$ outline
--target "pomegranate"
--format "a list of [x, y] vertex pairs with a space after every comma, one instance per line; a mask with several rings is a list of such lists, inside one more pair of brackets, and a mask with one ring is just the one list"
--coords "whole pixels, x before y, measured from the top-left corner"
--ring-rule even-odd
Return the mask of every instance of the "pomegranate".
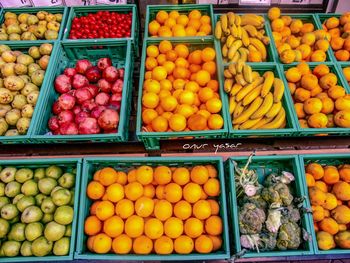
[[60, 75], [55, 79], [54, 86], [56, 91], [62, 94], [67, 92], [71, 90], [72, 87], [70, 78], [68, 76], [64, 75]]
[[97, 119], [102, 113], [106, 108], [106, 106], [99, 106], [101, 105], [98, 106], [93, 108], [91, 112], [91, 117], [95, 118]]
[[76, 89], [73, 89], [68, 92], [66, 93], [69, 94], [75, 97]]
[[60, 126], [66, 123], [69, 123], [74, 121], [74, 113], [72, 111], [68, 110], [65, 110], [61, 112], [58, 115], [58, 121]]
[[123, 88], [123, 80], [119, 79], [117, 79], [114, 83], [111, 88], [111, 92], [114, 93], [121, 93]]
[[97, 63], [97, 67], [102, 71], [107, 68], [107, 67], [112, 66], [112, 62], [110, 58], [100, 58]]
[[103, 78], [107, 80], [109, 82], [113, 82], [117, 80], [119, 76], [119, 73], [117, 69], [113, 66], [110, 66], [105, 69], [104, 70], [102, 74]]
[[58, 115], [62, 110], [59, 105], [59, 104], [58, 100], [54, 102], [52, 106], [52, 112], [56, 115]]
[[72, 84], [73, 88], [78, 89], [83, 87], [89, 84], [89, 83], [88, 79], [84, 76], [80, 74], [77, 74], [73, 76]]
[[89, 85], [84, 88], [87, 88], [89, 90], [92, 95], [92, 97], [95, 97], [98, 93], [99, 89], [100, 88], [95, 85], [89, 84]]
[[81, 59], [83, 60], [78, 60], [76, 64], [75, 68], [77, 72], [77, 73], [84, 74], [87, 70], [93, 66], [90, 61], [86, 59]]
[[124, 75], [125, 71], [124, 68], [120, 68], [119, 70], [118, 68], [119, 77], [120, 79], [124, 79]]
[[75, 115], [82, 111], [81, 107], [77, 105], [75, 105], [72, 110]]
[[65, 135], [74, 135], [78, 134], [78, 127], [76, 123], [70, 122], [71, 123], [66, 123], [61, 126], [59, 130], [60, 132], [60, 134]]
[[93, 108], [97, 106], [97, 105], [94, 100], [95, 99], [90, 99], [92, 100], [87, 100], [83, 102], [81, 106], [83, 111], [85, 111], [90, 112]]
[[90, 82], [97, 82], [101, 77], [101, 73], [98, 67], [96, 66], [94, 66], [86, 70], [85, 75]]
[[59, 129], [59, 124], [57, 116], [53, 116], [49, 119], [48, 124], [48, 126], [51, 131], [53, 131]]
[[60, 130], [58, 129], [53, 131], [52, 130], [52, 135], [60, 135]]
[[90, 89], [88, 89], [84, 87], [84, 88], [77, 89], [75, 95], [76, 98], [78, 103], [81, 104], [85, 101], [88, 100], [92, 99], [92, 95], [89, 90]]
[[121, 106], [121, 101], [110, 101], [109, 104], [108, 108], [111, 109], [115, 109], [113, 110], [119, 111]]
[[63, 94], [58, 98], [58, 103], [60, 108], [64, 110], [69, 110], [74, 108], [76, 101], [75, 97], [67, 93]]
[[108, 104], [110, 97], [107, 93], [103, 92], [100, 92], [95, 98], [96, 104], [104, 106]]
[[83, 121], [87, 118], [91, 116], [90, 115], [88, 112], [83, 111], [79, 112], [75, 117], [75, 121], [74, 119], [75, 123], [77, 123], [78, 124]]
[[112, 94], [112, 96], [111, 96], [109, 101], [110, 103], [113, 102], [120, 102], [122, 100], [122, 96], [121, 93], [114, 93], [116, 94]]
[[70, 78], [71, 78], [75, 75], [77, 74], [76, 69], [74, 68], [66, 68], [63, 72], [63, 74], [69, 77]]
[[101, 128], [105, 130], [107, 130], [116, 129], [118, 125], [119, 119], [119, 115], [117, 111], [111, 109], [107, 109], [105, 110], [104, 110], [98, 119], [98, 123]]
[[111, 82], [110, 84], [107, 80], [103, 79], [100, 79], [97, 84], [97, 85], [101, 90], [102, 91], [108, 93], [110, 92], [112, 87]]
[[90, 118], [85, 118], [79, 125], [79, 134], [96, 134], [100, 132], [100, 127], [99, 127], [96, 119], [94, 118], [88, 117]]

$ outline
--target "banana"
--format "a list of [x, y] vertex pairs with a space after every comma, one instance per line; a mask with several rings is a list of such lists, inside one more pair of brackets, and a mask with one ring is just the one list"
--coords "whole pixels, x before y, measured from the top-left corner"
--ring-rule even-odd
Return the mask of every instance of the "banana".
[[269, 93], [272, 87], [274, 80], [274, 73], [271, 71], [267, 71], [263, 74], [264, 80], [264, 82], [263, 87], [261, 92], [261, 96], [264, 97]]
[[262, 84], [264, 79], [261, 77], [260, 77], [256, 79], [250, 84], [249, 84], [241, 89], [237, 94], [236, 97], [236, 101], [240, 101], [251, 91], [259, 85]]
[[249, 35], [251, 37], [256, 37], [256, 36], [258, 32], [256, 28], [254, 26], [250, 25], [246, 25], [243, 27]]
[[270, 109], [265, 115], [265, 117], [270, 118], [272, 118], [276, 116], [280, 110], [282, 106], [282, 103], [280, 102], [276, 102], [278, 103], [274, 103]]
[[231, 47], [231, 46], [235, 40], [235, 38], [231, 35], [230, 34], [227, 38], [226, 43], [226, 45], [228, 48]]
[[253, 101], [259, 96], [261, 91], [262, 85], [259, 85], [246, 95], [243, 99], [243, 105], [246, 106], [248, 105]]
[[247, 32], [244, 28], [240, 27], [241, 28], [242, 36], [242, 41], [244, 46], [247, 47], [248, 47], [250, 43], [249, 36]]
[[241, 26], [237, 26], [237, 37], [240, 39], [242, 39], [242, 30]]
[[265, 118], [260, 119], [260, 121], [255, 124], [255, 125], [250, 128], [252, 129], [258, 129], [262, 126], [272, 121], [273, 119], [274, 118], [270, 118], [264, 117]]
[[263, 101], [264, 100], [260, 97], [257, 97], [249, 106], [249, 107], [242, 112], [238, 117], [233, 120], [233, 124], [240, 124], [248, 120], [253, 113], [259, 108]]
[[243, 87], [244, 86], [239, 85], [241, 84], [235, 83], [232, 87], [230, 92], [230, 96], [232, 96], [232, 97], [236, 95]]
[[235, 14], [232, 12], [228, 12], [227, 15], [228, 19], [228, 23], [229, 27], [230, 27], [235, 24]]
[[264, 36], [264, 34], [260, 31], [259, 30], [256, 36], [257, 39], [258, 37], [259, 41], [260, 39], [261, 41]]
[[228, 55], [228, 50], [229, 50], [226, 44], [225, 43], [222, 47], [222, 53], [223, 57], [227, 57]]
[[236, 67], [234, 63], [233, 63], [229, 64], [229, 65], [228, 69], [233, 76], [237, 74]]
[[243, 86], [247, 85], [247, 83], [244, 78], [242, 74], [237, 74], [235, 77], [236, 83], [237, 83]]
[[234, 56], [231, 60], [232, 63], [235, 64], [237, 63], [240, 58], [240, 53], [238, 52], [237, 51], [234, 55]]
[[263, 25], [262, 24], [261, 20], [256, 17], [260, 17], [259, 16], [255, 15], [246, 14], [241, 16], [241, 26], [250, 25], [254, 26], [255, 27], [259, 28]]
[[233, 84], [233, 79], [229, 78], [227, 78], [226, 80], [225, 78], [224, 85], [224, 90], [227, 94], [228, 93], [231, 91]]
[[285, 118], [282, 124], [279, 128], [280, 129], [287, 127], [286, 126], [286, 120]]
[[225, 44], [227, 39], [226, 36], [222, 35], [220, 41], [222, 44]]
[[249, 50], [247, 48], [241, 47], [238, 49], [238, 51], [240, 54], [240, 58], [244, 61], [246, 62], [248, 60]]
[[236, 70], [238, 74], [239, 72], [239, 74], [243, 72], [243, 68], [245, 64], [245, 63], [246, 62], [241, 59], [239, 59], [236, 64]]
[[240, 125], [239, 124], [235, 124], [234, 126], [233, 124], [233, 129], [238, 130]]
[[249, 119], [240, 125], [239, 128], [240, 130], [244, 130], [249, 129], [258, 123], [262, 118], [258, 119]]
[[221, 23], [219, 20], [216, 24], [215, 29], [215, 36], [218, 40], [219, 39], [222, 37], [222, 28]]
[[273, 97], [272, 93], [268, 93], [264, 99], [263, 103], [262, 104], [259, 108], [251, 117], [251, 119], [259, 119], [263, 117], [271, 108], [273, 104]]
[[226, 14], [224, 14], [220, 16], [220, 20], [223, 33], [224, 32], [226, 32], [228, 28], [228, 19]]
[[276, 129], [282, 126], [282, 125], [285, 120], [285, 114], [286, 116], [285, 111], [283, 107], [281, 109], [275, 118], [270, 122], [260, 127], [262, 129]]
[[236, 106], [233, 114], [233, 118], [235, 118], [239, 116], [243, 112], [244, 108], [244, 105], [243, 107], [242, 102], [238, 102]]
[[263, 42], [256, 38], [249, 38], [250, 42], [261, 54], [263, 60], [265, 61], [267, 56], [267, 53], [265, 45], [264, 46]]
[[251, 43], [248, 47], [248, 50], [251, 51], [258, 51], [255, 47], [255, 45], [254, 47]]
[[242, 41], [240, 40], [236, 40], [230, 47], [228, 51], [228, 58], [231, 60], [232, 59], [234, 55], [237, 51], [242, 45]]
[[282, 80], [278, 78], [275, 78], [273, 84], [274, 90], [273, 94], [274, 100], [274, 102], [278, 102], [282, 99], [284, 92], [285, 89], [284, 84]]
[[235, 18], [235, 24], [236, 26], [240, 26], [241, 24], [241, 17], [238, 15], [236, 15]]
[[233, 76], [229, 70], [227, 69], [224, 70], [224, 75], [225, 79], [232, 79], [233, 77]]
[[246, 63], [243, 67], [243, 75], [245, 79], [248, 83], [252, 83], [253, 79], [252, 74], [252, 68], [248, 65]]
[[266, 46], [270, 44], [270, 38], [266, 36], [263, 36], [261, 40], [264, 44]]
[[252, 74], [253, 81], [258, 78], [260, 77], [260, 75], [257, 71], [253, 71]]
[[237, 103], [234, 98], [235, 97], [230, 97], [229, 100], [229, 109], [230, 115], [233, 114], [234, 111], [237, 104]]
[[232, 25], [231, 25], [230, 29], [230, 33], [233, 37], [237, 38], [238, 36], [238, 30], [236, 25], [234, 24]]

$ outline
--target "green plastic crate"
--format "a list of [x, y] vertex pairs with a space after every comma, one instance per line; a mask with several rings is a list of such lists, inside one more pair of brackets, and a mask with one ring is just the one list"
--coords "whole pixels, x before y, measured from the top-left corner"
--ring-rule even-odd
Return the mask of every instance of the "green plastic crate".
[[[297, 134], [295, 135], [302, 136], [327, 135], [327, 134], [338, 135], [349, 135], [350, 133], [350, 129], [348, 128], [335, 127], [333, 128], [301, 128], [297, 116], [294, 106], [293, 104], [292, 107], [292, 112], [296, 119]], [[310, 67], [311, 70], [320, 64], [324, 64], [326, 65], [330, 68], [330, 72], [334, 73], [337, 76], [339, 85], [345, 88], [346, 92], [346, 93], [350, 94], [350, 90], [349, 88], [346, 84], [341, 76], [342, 75], [338, 68], [336, 67], [334, 63], [308, 63]], [[285, 71], [290, 68], [295, 66], [296, 65], [289, 64], [287, 65], [281, 65], [281, 70]], [[287, 87], [286, 91], [289, 95], [292, 101], [293, 101], [292, 96], [288, 88]], [[284, 76], [285, 81], [288, 82], [287, 81]]]
[[[83, 6], [79, 6], [71, 7], [68, 15], [67, 16], [67, 21], [62, 39], [65, 42], [79, 43], [83, 42], [94, 43], [102, 41], [104, 42], [107, 41], [112, 43], [116, 41], [123, 40], [128, 40], [132, 42], [132, 46], [136, 55], [139, 56], [139, 46], [138, 48], [139, 40], [139, 27], [138, 14], [137, 9], [135, 4], [129, 4], [121, 5], [101, 5]], [[69, 39], [69, 35], [72, 24], [73, 17], [79, 17], [87, 15], [90, 13], [96, 13], [99, 11], [106, 11], [122, 13], [127, 13], [132, 12], [132, 18], [131, 31], [131, 36], [127, 38], [108, 38], [100, 39], [102, 38], [92, 39]]]
[[78, 216], [80, 197], [80, 186], [82, 163], [82, 159], [78, 158], [47, 158], [43, 159], [22, 159], [4, 160], [0, 160], [0, 166], [14, 166], [24, 168], [30, 168], [47, 167], [51, 165], [56, 165], [66, 169], [68, 168], [70, 170], [76, 169], [75, 193], [74, 194], [74, 213], [72, 225], [72, 231], [71, 235], [70, 242], [69, 254], [65, 256], [57, 256], [53, 255], [41, 257], [32, 256], [26, 257], [22, 256], [12, 257], [0, 257], [0, 261], [5, 262], [33, 262], [38, 261], [43, 262], [58, 261], [62, 261], [73, 260], [74, 253], [76, 244], [77, 230]]
[[[335, 166], [343, 164], [350, 164], [350, 154], [343, 153], [341, 154], [318, 154], [300, 155], [299, 157], [301, 172], [304, 182], [307, 196], [308, 194], [308, 190], [306, 185], [305, 172], [304, 166], [311, 162], [315, 162], [322, 165], [335, 165]], [[318, 249], [315, 230], [313, 224], [312, 215], [310, 215], [311, 219], [310, 225], [311, 227], [311, 231], [315, 254], [320, 255], [324, 255], [349, 254], [350, 250], [348, 249], [335, 248], [327, 251]], [[311, 201], [308, 199], [308, 204]]]
[[[315, 15], [311, 14], [290, 14], [286, 13], [288, 14], [281, 14], [284, 16], [289, 16], [293, 19], [299, 19], [303, 21], [303, 23], [312, 23], [314, 26], [315, 30], [319, 29], [323, 29], [322, 28], [317, 21], [317, 19]], [[283, 64], [280, 60], [276, 45], [272, 35], [271, 23], [268, 18], [266, 24], [267, 22], [268, 31], [271, 32], [271, 41], [275, 58], [276, 58], [276, 62]], [[326, 52], [326, 61], [324, 62], [333, 62], [334, 58], [330, 47]], [[295, 63], [285, 64], [286, 65], [295, 65], [299, 63], [297, 62], [293, 62]], [[319, 63], [321, 62], [316, 62]]]
[[[72, 141], [113, 142], [127, 141], [128, 136], [128, 130], [131, 101], [132, 82], [133, 62], [133, 55], [130, 42], [125, 40], [115, 41], [116, 42], [104, 41], [99, 42], [99, 46], [104, 48], [93, 48], [90, 43], [83, 42], [77, 43], [62, 43], [57, 47], [56, 60], [57, 67], [52, 72], [48, 81], [48, 90], [39, 116], [37, 119], [35, 129], [31, 138], [34, 143], [64, 143]], [[61, 74], [66, 67], [74, 67], [77, 60], [82, 59], [89, 59], [94, 65], [101, 57], [110, 57], [114, 66], [125, 68], [121, 107], [119, 114], [120, 118], [117, 133], [107, 134], [70, 135], [48, 135], [49, 130], [47, 126], [48, 120], [52, 116], [51, 109], [54, 102], [59, 96], [54, 87], [54, 81], [57, 76]]]
[[[273, 46], [271, 43], [273, 42], [273, 38], [269, 31], [270, 31], [270, 28], [268, 27], [268, 23], [265, 22], [268, 20], [267, 16], [262, 14], [257, 14], [263, 16], [265, 20], [264, 29], [266, 33], [264, 34], [270, 38], [270, 44], [266, 47], [267, 55], [267, 61], [262, 63], [276, 62], [278, 58], [275, 57], [275, 54], [273, 50]], [[215, 19], [215, 24], [216, 24], [222, 14], [216, 14], [214, 15]], [[222, 54], [222, 50], [221, 47], [219, 53], [221, 58], [223, 59]], [[228, 65], [231, 63], [227, 62], [223, 62], [224, 65]], [[215, 38], [215, 41], [218, 41], [220, 44], [220, 48], [221, 46], [220, 40], [219, 40]], [[260, 62], [251, 62], [254, 64], [260, 64]], [[245, 15], [243, 14], [237, 14], [240, 15]]]
[[[74, 259], [89, 260], [119, 260], [123, 261], [130, 260], [138, 260], [147, 261], [152, 260], [158, 261], [203, 260], [226, 259], [230, 257], [228, 226], [226, 202], [223, 163], [220, 157], [161, 157], [137, 157], [135, 158], [101, 157], [84, 158], [81, 192], [78, 230], [77, 247]], [[187, 255], [174, 254], [166, 255], [159, 255], [155, 254], [145, 255], [140, 255], [130, 254], [126, 255], [108, 254], [97, 254], [89, 252], [86, 247], [86, 243], [87, 237], [84, 233], [84, 223], [85, 219], [89, 214], [89, 208], [92, 203], [90, 199], [86, 197], [85, 191], [89, 182], [93, 177], [95, 171], [104, 167], [113, 167], [120, 170], [127, 171], [131, 168], [142, 165], [148, 165], [152, 166], [165, 165], [172, 167], [185, 166], [193, 167], [195, 165], [203, 165], [205, 164], [211, 164], [215, 166], [218, 172], [218, 178], [220, 181], [221, 193], [219, 198], [219, 202], [221, 207], [220, 214], [223, 224], [223, 232], [222, 237], [223, 241], [221, 250], [208, 254], [202, 254], [194, 253]]]
[[[236, 187], [234, 179], [234, 169], [235, 165], [239, 165], [241, 167], [245, 165], [249, 157], [232, 157], [226, 161], [226, 181], [228, 196], [228, 205], [229, 209], [230, 227], [234, 230], [230, 232], [231, 234], [231, 240], [233, 240], [235, 256], [237, 257], [250, 258], [260, 257], [261, 258], [268, 257], [312, 255], [314, 253], [312, 241], [303, 241], [303, 247], [297, 250], [290, 250], [282, 251], [278, 250], [272, 251], [264, 251], [259, 253], [254, 251], [248, 251], [244, 252], [241, 246], [240, 240], [238, 208], [236, 196]], [[283, 171], [287, 171], [293, 173], [295, 177], [295, 181], [292, 183], [297, 197], [308, 196], [305, 191], [304, 182], [301, 177], [299, 161], [296, 155], [285, 155], [281, 156], [254, 156], [251, 163], [247, 168], [256, 170], [260, 182], [268, 175], [271, 173], [278, 173]], [[307, 232], [311, 234], [310, 224], [311, 216], [310, 214], [302, 214], [301, 221], [302, 226]], [[305, 199], [303, 206], [306, 208], [311, 208]]]
[[[285, 90], [282, 100], [282, 104], [286, 112], [286, 119], [287, 121], [286, 128], [280, 129], [273, 129], [241, 130], [237, 130], [233, 129], [232, 120], [233, 122], [232, 115], [228, 111], [226, 112], [228, 121], [229, 137], [232, 138], [243, 137], [272, 136], [276, 137], [277, 136], [289, 136], [293, 135], [297, 133], [296, 125], [296, 121], [293, 115], [291, 108], [293, 107], [293, 103], [290, 97]], [[258, 71], [262, 76], [264, 72], [269, 71], [273, 71], [275, 76], [281, 79], [284, 83], [286, 89], [288, 89], [287, 83], [283, 77], [284, 74], [276, 64], [268, 63], [247, 63], [252, 67], [253, 71]], [[227, 105], [229, 102], [229, 95], [225, 93], [225, 98]], [[221, 78], [224, 79], [223, 73]]]
[[[6, 12], [12, 12], [16, 14], [27, 13], [31, 14], [35, 14], [40, 11], [46, 11], [52, 13], [59, 13], [63, 14], [59, 32], [58, 37], [56, 40], [61, 40], [63, 36], [65, 26], [68, 15], [68, 7], [58, 6], [54, 6], [52, 7], [35, 7], [13, 8], [4, 8], [1, 14], [0, 15], [0, 23], [1, 25], [4, 21], [4, 16]], [[54, 40], [47, 40], [43, 39], [45, 40], [33, 40], [7, 41], [0, 41], [0, 44], [4, 43], [5, 44], [21, 42], [22, 43], [42, 43], [56, 41]]]
[[[45, 98], [47, 91], [49, 88], [49, 84], [50, 74], [54, 67], [54, 63], [56, 56], [56, 52], [58, 43], [52, 42], [45, 42], [53, 45], [50, 59], [40, 91], [36, 106], [35, 106], [30, 125], [26, 135], [10, 136], [0, 136], [0, 143], [6, 144], [10, 143], [14, 143], [18, 144], [23, 143], [30, 143], [30, 137], [33, 133], [33, 132], [36, 127], [37, 120], [41, 110], [43, 106], [43, 102]], [[38, 41], [29, 43], [23, 43], [23, 41], [14, 41], [16, 42], [6, 43], [12, 50], [18, 50], [28, 55], [28, 49], [32, 46], [39, 46], [43, 43], [39, 43]]]
[[[178, 138], [191, 137], [198, 139], [201, 138], [225, 138], [228, 130], [227, 125], [227, 117], [225, 113], [228, 108], [226, 100], [222, 100], [222, 109], [220, 113], [224, 120], [224, 125], [222, 129], [218, 130], [195, 131], [169, 132], [147, 132], [143, 131], [142, 126], [142, 98], [143, 86], [145, 71], [146, 50], [147, 46], [154, 44], [156, 45], [160, 43], [162, 39], [152, 39], [154, 38], [144, 41], [143, 48], [141, 63], [138, 96], [137, 118], [136, 123], [136, 134], [139, 140], [143, 141], [146, 149], [151, 150], [156, 150], [160, 148], [159, 141], [162, 140], [166, 140]], [[172, 40], [172, 45], [181, 44], [189, 44], [189, 50], [202, 49], [209, 46], [215, 48], [217, 54], [218, 47], [218, 43], [214, 42], [213, 37], [200, 40], [191, 40], [185, 41], [179, 38]], [[220, 97], [224, 98], [225, 94], [222, 88], [222, 78], [218, 77]], [[220, 70], [220, 59], [216, 55], [217, 72], [217, 76], [221, 76]]]
[[[207, 38], [213, 35], [214, 29], [215, 29], [214, 16], [213, 6], [210, 4], [186, 4], [184, 5], [147, 5], [146, 17], [145, 22], [145, 31], [144, 38], [146, 39], [150, 38], [165, 39], [175, 39], [179, 38], [184, 40], [191, 39], [200, 39]], [[149, 23], [156, 18], [157, 11], [162, 11], [160, 10], [169, 12], [173, 11], [177, 11], [181, 14], [189, 14], [193, 10], [199, 10], [202, 15], [208, 15], [211, 19], [211, 24], [212, 32], [208, 36], [204, 36], [172, 37], [168, 38], [162, 37], [155, 37], [149, 36], [148, 27]]]

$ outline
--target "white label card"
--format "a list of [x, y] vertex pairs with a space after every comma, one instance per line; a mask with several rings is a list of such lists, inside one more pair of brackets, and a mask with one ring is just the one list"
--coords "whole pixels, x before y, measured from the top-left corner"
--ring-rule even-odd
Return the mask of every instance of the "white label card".
[[33, 4], [35, 7], [40, 6], [62, 6], [63, 4], [63, 0], [31, 0]]
[[113, 5], [114, 4], [127, 4], [127, 0], [96, 0], [96, 3], [99, 4]]
[[6, 8], [15, 7], [28, 7], [32, 6], [32, 2], [31, 4], [30, 0], [1, 0], [1, 3], [2, 7]]
[[84, 6], [95, 5], [96, 3], [96, 1], [94, 0], [64, 0], [66, 6]]

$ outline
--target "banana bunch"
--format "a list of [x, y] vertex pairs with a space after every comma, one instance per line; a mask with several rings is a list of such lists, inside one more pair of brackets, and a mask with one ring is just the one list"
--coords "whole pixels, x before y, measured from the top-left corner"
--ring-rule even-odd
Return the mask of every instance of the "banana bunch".
[[229, 110], [232, 117], [232, 122], [234, 129], [246, 130], [247, 129], [275, 129], [284, 128], [286, 125], [286, 114], [281, 102], [285, 88], [282, 80], [275, 78], [274, 73], [270, 71], [265, 72], [262, 76], [257, 72], [252, 70], [252, 68], [241, 60], [236, 63], [231, 63], [228, 68], [224, 70], [224, 74], [225, 78], [224, 87], [225, 92], [229, 94]]
[[220, 20], [216, 23], [215, 30], [215, 37], [221, 41], [222, 47], [222, 55], [224, 59], [224, 62], [236, 62], [240, 59], [245, 62], [248, 61], [248, 56], [250, 51], [255, 51], [260, 52], [262, 61], [266, 61], [267, 53], [265, 45], [269, 45], [270, 39], [265, 35], [264, 24], [264, 18], [261, 16], [253, 14], [248, 14], [240, 15], [230, 12], [220, 16]]

